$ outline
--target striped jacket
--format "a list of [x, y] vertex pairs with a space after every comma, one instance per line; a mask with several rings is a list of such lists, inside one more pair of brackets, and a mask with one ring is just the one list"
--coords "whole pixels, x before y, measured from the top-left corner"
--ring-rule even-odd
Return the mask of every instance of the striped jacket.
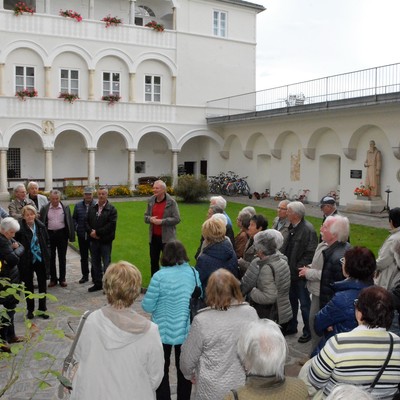
[[[361, 325], [350, 332], [340, 333], [329, 339], [324, 347], [318, 355], [312, 359], [308, 375], [309, 382], [318, 389], [323, 389], [323, 398], [329, 395], [335, 386], [341, 384], [348, 384], [361, 386], [367, 390], [371, 385], [387, 357], [390, 345], [389, 333], [383, 328], [370, 329]], [[394, 340], [394, 348], [388, 365], [371, 393], [375, 397], [381, 399], [392, 399], [397, 390], [400, 379], [400, 338], [391, 332]]]

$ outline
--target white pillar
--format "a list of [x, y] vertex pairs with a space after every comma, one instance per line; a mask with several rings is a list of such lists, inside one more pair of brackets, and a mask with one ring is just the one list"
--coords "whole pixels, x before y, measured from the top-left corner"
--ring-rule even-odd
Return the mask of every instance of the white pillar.
[[4, 9], [4, 0], [0, 0], [0, 10], [3, 9]]
[[1, 149], [0, 150], [0, 199], [4, 201], [9, 201], [10, 199], [9, 193], [8, 190], [7, 167], [7, 149], [3, 148]]
[[129, 0], [129, 24], [131, 25], [135, 25], [135, 0]]
[[172, 86], [171, 99], [171, 103], [172, 105], [176, 105], [176, 76], [173, 76], [172, 79]]
[[129, 149], [128, 150], [128, 185], [131, 191], [135, 189], [135, 150]]
[[173, 24], [172, 29], [174, 30], [178, 29], [176, 27], [176, 7], [174, 7], [172, 8], [173, 14]]
[[135, 73], [129, 73], [129, 102], [135, 102]]
[[88, 148], [88, 182], [90, 186], [96, 186], [95, 171], [95, 153], [96, 149], [94, 149], [90, 148], [89, 150]]
[[44, 3], [44, 13], [46, 14], [50, 14], [51, 8], [51, 0], [45, 0]]
[[88, 100], [94, 100], [94, 80], [95, 70], [91, 69], [89, 69], [89, 74], [88, 91]]
[[48, 192], [53, 189], [53, 172], [52, 168], [53, 154], [53, 149], [45, 149], [45, 191]]
[[177, 184], [178, 180], [178, 155], [179, 151], [173, 150], [172, 153], [172, 169], [171, 173], [172, 177], [172, 184], [174, 188]]
[[94, 0], [89, 0], [89, 10], [88, 15], [89, 13], [89, 19], [94, 20]]
[[4, 63], [0, 63], [0, 96], [3, 96], [4, 94], [4, 73], [5, 65]]
[[50, 66], [46, 66], [45, 68], [44, 66], [45, 72], [45, 93], [44, 97], [49, 98], [51, 97], [51, 68]]

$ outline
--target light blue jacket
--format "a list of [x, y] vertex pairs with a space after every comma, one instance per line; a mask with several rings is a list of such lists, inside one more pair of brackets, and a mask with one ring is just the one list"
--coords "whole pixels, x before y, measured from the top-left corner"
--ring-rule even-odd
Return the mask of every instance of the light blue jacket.
[[152, 314], [152, 321], [158, 325], [160, 335], [163, 344], [178, 345], [184, 342], [188, 334], [190, 326], [190, 319], [189, 302], [192, 293], [196, 285], [194, 273], [196, 275], [197, 285], [201, 286], [200, 279], [197, 271], [187, 263], [179, 265], [163, 267], [153, 275], [146, 293], [142, 301], [142, 307], [144, 311]]

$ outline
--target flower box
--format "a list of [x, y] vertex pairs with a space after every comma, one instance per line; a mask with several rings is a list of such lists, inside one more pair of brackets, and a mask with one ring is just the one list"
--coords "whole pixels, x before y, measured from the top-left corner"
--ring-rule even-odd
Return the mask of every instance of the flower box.
[[106, 96], [102, 96], [102, 100], [105, 101], [109, 102], [109, 105], [113, 105], [114, 103], [119, 102], [119, 100], [122, 98], [118, 95], [104, 95]]
[[64, 93], [60, 93], [59, 98], [65, 99], [63, 100], [72, 104], [75, 100], [79, 99], [79, 96], [76, 94]]
[[25, 4], [27, 3], [21, 2], [17, 2], [14, 8], [14, 15], [17, 16], [24, 14], [22, 13], [27, 13], [34, 14], [35, 12], [36, 11]]
[[145, 26], [151, 28], [156, 31], [160, 32], [164, 31], [164, 26], [162, 24], [158, 24], [156, 21], [152, 20], [152, 21], [146, 24]]
[[71, 18], [76, 20], [77, 22], [81, 22], [82, 20], [82, 16], [78, 13], [76, 11], [70, 10], [60, 10], [59, 15], [67, 18]]
[[25, 101], [26, 97], [30, 97], [30, 98], [39, 96], [37, 90], [33, 89], [32, 90], [26, 89], [15, 92], [17, 93], [14, 95], [17, 96], [20, 100]]
[[110, 27], [112, 25], [116, 26], [123, 23], [122, 20], [122, 19], [116, 17], [112, 17], [109, 15], [105, 17], [100, 21], [102, 21], [106, 23], [106, 28]]

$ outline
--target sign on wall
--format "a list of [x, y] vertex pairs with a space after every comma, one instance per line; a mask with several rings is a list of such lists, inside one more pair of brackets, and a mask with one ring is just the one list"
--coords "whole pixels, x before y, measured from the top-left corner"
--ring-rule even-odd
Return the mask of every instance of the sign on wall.
[[350, 178], [358, 179], [362, 179], [362, 170], [350, 170]]

